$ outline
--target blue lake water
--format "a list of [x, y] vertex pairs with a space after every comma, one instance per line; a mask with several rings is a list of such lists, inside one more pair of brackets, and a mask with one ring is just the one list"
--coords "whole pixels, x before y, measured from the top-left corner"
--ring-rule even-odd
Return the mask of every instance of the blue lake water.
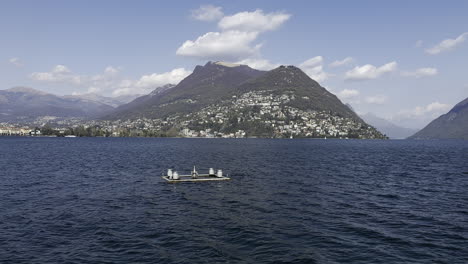
[[[468, 263], [468, 141], [401, 141], [341, 140], [201, 139], [90, 138], [26, 138], [0, 137], [0, 263]], [[194, 164], [202, 168], [221, 168], [232, 177], [231, 181], [217, 182], [168, 184], [159, 177], [170, 166], [181, 172], [188, 171]]]

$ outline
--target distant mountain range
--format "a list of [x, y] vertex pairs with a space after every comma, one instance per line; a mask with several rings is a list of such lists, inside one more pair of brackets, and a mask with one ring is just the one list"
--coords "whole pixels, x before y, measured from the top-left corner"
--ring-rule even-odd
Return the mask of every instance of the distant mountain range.
[[16, 122], [27, 123], [37, 119], [43, 118], [53, 120], [71, 118], [80, 118], [91, 119], [111, 113], [118, 106], [128, 103], [141, 95], [124, 95], [116, 97], [108, 97], [92, 93], [77, 95], [70, 95], [60, 96], [27, 87], [14, 87], [9, 89], [0, 90], [0, 122]]
[[408, 137], [412, 135], [418, 131], [415, 129], [407, 128], [399, 126], [383, 118], [381, 118], [371, 113], [368, 113], [360, 116], [369, 124], [373, 126], [386, 135], [390, 138], [393, 139], [403, 139]]
[[54, 95], [30, 88], [24, 87], [15, 87], [10, 89], [0, 90], [0, 121], [19, 122], [17, 121], [28, 122], [40, 117], [48, 116], [50, 117], [65, 118], [75, 117], [92, 118], [111, 112], [114, 108], [112, 106], [93, 100], [76, 97], [63, 97]]
[[424, 128], [409, 138], [414, 139], [468, 139], [468, 98], [467, 98], [456, 105], [447, 113], [441, 116], [434, 120], [430, 123]]
[[81, 99], [89, 101], [93, 101], [99, 103], [108, 105], [114, 107], [114, 108], [119, 106], [130, 102], [136, 98], [141, 96], [143, 96], [139, 94], [135, 95], [123, 95], [116, 97], [108, 97], [104, 96], [94, 93], [86, 93], [88, 94], [74, 95], [67, 95], [62, 97], [64, 98]]

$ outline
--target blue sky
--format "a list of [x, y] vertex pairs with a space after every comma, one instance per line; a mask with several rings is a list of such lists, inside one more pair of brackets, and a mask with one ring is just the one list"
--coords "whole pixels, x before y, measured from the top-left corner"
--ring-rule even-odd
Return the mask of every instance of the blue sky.
[[405, 126], [419, 128], [468, 96], [468, 1], [201, 1], [17, 1], [0, 2], [0, 30], [1, 34], [0, 65], [0, 90], [16, 86], [27, 86], [58, 94], [65, 94], [95, 92], [110, 96], [137, 93], [146, 93], [167, 82], [176, 82], [189, 74], [197, 64], [204, 64], [209, 60], [224, 60], [249, 64], [253, 67], [267, 70], [282, 64], [290, 64], [298, 66], [345, 102], [350, 103], [358, 113], [371, 112]]

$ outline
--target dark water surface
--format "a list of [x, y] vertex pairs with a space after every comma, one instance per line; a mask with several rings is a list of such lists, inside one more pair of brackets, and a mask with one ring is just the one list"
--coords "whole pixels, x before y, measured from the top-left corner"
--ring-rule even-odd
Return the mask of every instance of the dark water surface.
[[[403, 141], [216, 139], [68, 138], [0, 138], [0, 263], [468, 263], [468, 141]], [[169, 166], [188, 171], [194, 164], [204, 168], [215, 167], [231, 174], [233, 181], [177, 184], [164, 183], [160, 176]]]

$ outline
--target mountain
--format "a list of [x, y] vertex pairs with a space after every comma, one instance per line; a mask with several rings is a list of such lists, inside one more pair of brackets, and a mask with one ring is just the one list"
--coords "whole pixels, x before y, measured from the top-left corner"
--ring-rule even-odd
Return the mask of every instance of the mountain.
[[262, 75], [265, 72], [253, 69], [245, 65], [226, 64], [221, 62], [209, 62], [204, 66], [196, 66], [192, 74], [187, 77], [174, 87], [165, 91], [159, 93], [146, 100], [141, 100], [140, 104], [134, 103], [130, 106], [126, 105], [119, 107], [110, 115], [103, 117], [105, 119], [133, 119], [142, 117], [151, 118], [163, 118], [175, 113], [189, 113], [200, 109], [205, 106], [218, 101], [235, 87], [252, 78]]
[[371, 113], [367, 113], [367, 114], [361, 116], [367, 123], [373, 126], [386, 135], [390, 138], [393, 139], [403, 139], [409, 137], [409, 136], [414, 134], [417, 130], [415, 129], [407, 128], [399, 126], [383, 118], [381, 118]]
[[126, 103], [127, 102], [122, 102], [114, 98], [100, 95], [93, 93], [86, 93], [88, 94], [73, 95], [69, 95], [63, 96], [63, 98], [72, 99], [76, 99], [96, 102], [97, 103], [105, 104], [113, 107], [117, 107], [118, 106]]
[[81, 99], [83, 98], [64, 97], [58, 96], [40, 91], [32, 88], [24, 87], [15, 87], [4, 90], [0, 90], [0, 121], [7, 122], [16, 122], [21, 121], [28, 122], [44, 116], [63, 118], [75, 117], [86, 118], [91, 118], [112, 111], [113, 107], [109, 105], [91, 100]]
[[467, 98], [456, 105], [447, 113], [441, 116], [434, 120], [421, 130], [409, 138], [414, 139], [468, 139], [468, 98]]
[[163, 135], [242, 137], [247, 136], [274, 137], [342, 137], [365, 138], [386, 138], [381, 133], [367, 124], [350, 108], [295, 66], [282, 66], [267, 72], [255, 70], [245, 65], [230, 64], [219, 62], [209, 62], [204, 66], [197, 66], [191, 75], [172, 88], [155, 94], [138, 98], [129, 104], [120, 106], [111, 114], [101, 119], [108, 120], [129, 120], [128, 124], [135, 124], [136, 128], [151, 123], [149, 128]]
[[114, 108], [124, 104], [126, 104], [132, 101], [138, 97], [143, 96], [139, 94], [133, 95], [123, 95], [115, 97], [110, 97], [104, 96], [94, 93], [86, 93], [88, 94], [74, 95], [67, 95], [63, 97], [66, 98], [75, 98], [92, 101], [99, 103], [108, 105], [114, 107]]
[[348, 117], [364, 123], [360, 117], [356, 113], [343, 103], [333, 94], [321, 86], [319, 83], [312, 79], [300, 69], [294, 66], [281, 66], [270, 71], [258, 78], [250, 80], [239, 86], [235, 90], [237, 96], [250, 91], [270, 91], [274, 95], [290, 94], [294, 95], [294, 99], [287, 104], [302, 110], [309, 110], [328, 111], [343, 117]]

